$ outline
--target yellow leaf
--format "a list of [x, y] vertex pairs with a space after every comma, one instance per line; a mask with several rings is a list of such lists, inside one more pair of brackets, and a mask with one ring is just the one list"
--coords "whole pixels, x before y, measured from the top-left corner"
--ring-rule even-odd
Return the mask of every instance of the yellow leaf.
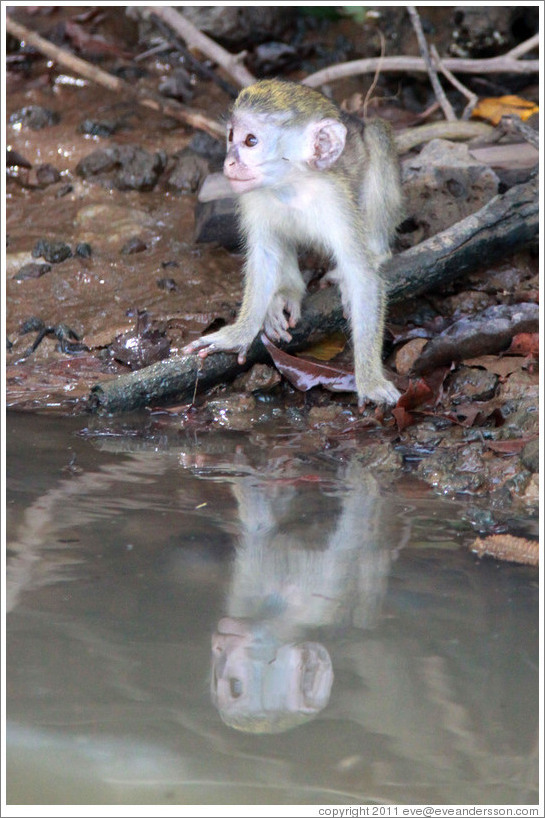
[[514, 95], [508, 95], [496, 98], [484, 98], [480, 100], [472, 112], [472, 117], [477, 117], [488, 120], [496, 126], [500, 121], [503, 115], [516, 114], [520, 116], [523, 121], [538, 113], [539, 109], [536, 104], [528, 100], [523, 99]]
[[310, 356], [318, 360], [324, 361], [328, 361], [332, 359], [338, 354], [344, 350], [346, 343], [346, 336], [341, 332], [336, 332], [328, 336], [322, 340], [306, 348], [301, 354], [305, 356]]

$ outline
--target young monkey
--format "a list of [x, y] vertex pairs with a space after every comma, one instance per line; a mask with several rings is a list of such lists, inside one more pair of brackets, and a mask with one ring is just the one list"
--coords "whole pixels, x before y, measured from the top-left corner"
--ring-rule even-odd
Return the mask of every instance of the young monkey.
[[204, 356], [217, 351], [237, 351], [239, 363], [243, 363], [249, 347], [261, 329], [273, 340], [291, 340], [289, 329], [295, 326], [300, 316], [305, 285], [297, 263], [297, 248], [317, 247], [331, 256], [335, 266], [325, 277], [339, 286], [344, 309], [350, 321], [354, 353], [356, 389], [360, 408], [368, 401], [389, 405], [396, 404], [400, 393], [383, 375], [381, 357], [385, 304], [385, 288], [379, 272], [380, 263], [389, 253], [389, 244], [401, 217], [402, 199], [397, 153], [388, 124], [378, 119], [365, 124], [363, 132], [330, 99], [310, 88], [286, 81], [264, 80], [244, 89], [235, 101], [227, 127], [227, 153], [223, 172], [239, 197], [240, 221], [246, 247], [245, 286], [241, 310], [236, 322], [189, 344], [183, 351]]

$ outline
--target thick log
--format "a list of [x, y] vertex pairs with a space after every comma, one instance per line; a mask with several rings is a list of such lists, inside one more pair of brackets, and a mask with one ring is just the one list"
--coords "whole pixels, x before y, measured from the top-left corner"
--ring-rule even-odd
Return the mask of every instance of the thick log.
[[[539, 230], [539, 209], [537, 176], [525, 183], [514, 187], [504, 194], [496, 196], [482, 209], [439, 234], [392, 258], [384, 265], [383, 273], [388, 283], [390, 303], [396, 303], [433, 289], [485, 264], [490, 264], [535, 240]], [[195, 356], [177, 356], [113, 380], [99, 383], [93, 387], [89, 399], [89, 407], [92, 411], [110, 413], [132, 411], [148, 405], [191, 401], [196, 391], [201, 392], [216, 384], [228, 381], [255, 363], [270, 360], [262, 342], [257, 338], [249, 351], [245, 366], [238, 365], [235, 354], [217, 353], [202, 360]], [[315, 340], [345, 325], [340, 299], [333, 289], [320, 291], [306, 299], [301, 320], [293, 331], [293, 340], [281, 347], [292, 351], [302, 348], [310, 339]]]

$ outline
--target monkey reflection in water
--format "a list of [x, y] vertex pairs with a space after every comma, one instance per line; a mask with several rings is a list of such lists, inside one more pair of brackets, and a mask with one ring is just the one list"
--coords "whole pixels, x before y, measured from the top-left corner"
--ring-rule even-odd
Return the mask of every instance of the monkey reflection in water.
[[[372, 625], [385, 590], [393, 552], [384, 545], [383, 517], [384, 509], [377, 482], [356, 460], [348, 466], [340, 513], [324, 543], [324, 514], [313, 514], [314, 519], [318, 518], [315, 531], [310, 527], [305, 509], [297, 508], [297, 502], [309, 502], [304, 493], [283, 485], [277, 491], [249, 476], [232, 485], [239, 507], [241, 530], [226, 606], [228, 615], [221, 619], [212, 638], [212, 699], [224, 722], [233, 728], [256, 733], [281, 732], [308, 721], [323, 709], [329, 701], [334, 675], [331, 659], [324, 645], [306, 638], [315, 628], [368, 627]], [[288, 533], [290, 520], [297, 519], [308, 546], [302, 545], [296, 529]]]

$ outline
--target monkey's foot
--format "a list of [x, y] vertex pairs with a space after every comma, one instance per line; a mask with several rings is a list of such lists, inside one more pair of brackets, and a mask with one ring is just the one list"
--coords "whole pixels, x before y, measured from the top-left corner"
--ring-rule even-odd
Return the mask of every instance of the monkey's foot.
[[373, 402], [379, 406], [394, 406], [398, 401], [401, 395], [398, 389], [390, 382], [384, 378], [380, 383], [371, 388], [367, 388], [363, 393], [358, 390], [358, 406], [361, 410], [369, 402]]
[[293, 328], [297, 323], [301, 314], [300, 301], [291, 297], [276, 293], [268, 309], [263, 328], [266, 335], [273, 341], [281, 340], [289, 342], [292, 338], [288, 328]]
[[213, 354], [219, 352], [233, 352], [237, 354], [237, 359], [239, 364], [244, 364], [246, 360], [246, 355], [247, 351], [255, 337], [241, 339], [241, 335], [236, 329], [236, 325], [230, 325], [208, 335], [202, 336], [184, 347], [183, 346], [182, 353], [188, 355], [197, 352], [200, 358], [206, 358], [209, 354]]

